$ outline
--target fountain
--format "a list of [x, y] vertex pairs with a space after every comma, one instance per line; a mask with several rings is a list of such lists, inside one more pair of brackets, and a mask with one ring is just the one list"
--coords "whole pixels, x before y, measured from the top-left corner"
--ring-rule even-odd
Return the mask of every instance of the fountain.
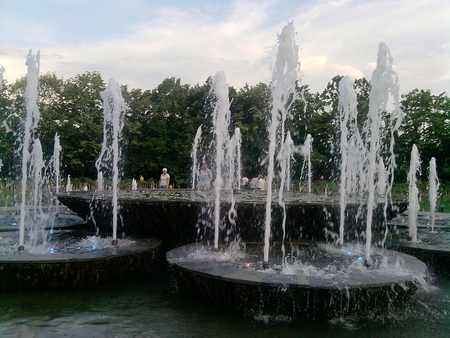
[[[55, 193], [59, 192], [59, 137], [55, 134], [55, 144], [51, 167], [53, 166], [52, 174], [45, 175], [46, 164], [43, 158], [42, 148], [36, 130], [39, 119], [39, 112], [37, 104], [38, 92], [39, 52], [35, 57], [30, 50], [27, 59], [26, 112], [22, 142], [22, 179], [19, 232], [16, 228], [1, 236], [0, 280], [0, 289], [15, 289], [69, 287], [102, 283], [114, 279], [121, 278], [130, 273], [140, 270], [150, 263], [157, 260], [160, 250], [160, 241], [148, 239], [138, 239], [124, 238], [121, 244], [117, 245], [117, 238], [113, 236], [113, 245], [106, 244], [104, 239], [93, 235], [87, 228], [80, 229], [80, 225], [86, 225], [85, 221], [54, 227], [56, 214], [59, 210], [58, 204], [53, 200], [43, 200], [49, 193], [49, 189], [55, 182]], [[118, 177], [117, 168], [118, 143], [116, 139], [112, 142], [115, 148], [114, 157], [113, 183], [117, 186]], [[66, 187], [66, 194], [73, 193], [69, 174]], [[12, 250], [19, 242], [18, 250]], [[106, 90], [105, 101], [109, 99]], [[109, 107], [106, 101], [104, 105]], [[113, 205], [117, 208], [117, 202]]]
[[[339, 216], [344, 218], [343, 208], [350, 215], [351, 206], [358, 209], [352, 220], [347, 215], [345, 223], [341, 223], [339, 246], [324, 244], [292, 236], [292, 227], [284, 227], [289, 220], [288, 206], [291, 195], [285, 192], [286, 162], [291, 153], [287, 148], [292, 146], [289, 134], [285, 133], [284, 124], [289, 115], [290, 99], [297, 97], [295, 90], [298, 59], [294, 28], [292, 23], [284, 27], [279, 37], [279, 48], [272, 80], [272, 117], [269, 127], [269, 138], [267, 190], [264, 194], [265, 201], [264, 216], [264, 237], [262, 241], [241, 240], [233, 245], [218, 245], [219, 235], [216, 230], [214, 250], [206, 243], [199, 242], [178, 247], [167, 253], [167, 258], [181, 291], [205, 297], [220, 305], [229, 306], [246, 315], [282, 315], [312, 319], [373, 311], [384, 310], [394, 303], [406, 300], [425, 282], [427, 270], [425, 264], [413, 257], [392, 251], [373, 247], [371, 238], [377, 206], [383, 204], [381, 217], [386, 217], [385, 194], [389, 194], [390, 186], [388, 181], [395, 165], [392, 152], [388, 159], [389, 169], [385, 171], [380, 146], [389, 139], [388, 149], [393, 150], [393, 140], [381, 133], [382, 115], [388, 104], [388, 92], [394, 96], [395, 107], [387, 123], [395, 131], [400, 124], [402, 113], [398, 106], [398, 95], [396, 91], [396, 77], [392, 70], [392, 59], [386, 46], [380, 43], [377, 67], [373, 75], [369, 119], [366, 125], [367, 141], [362, 141], [355, 132], [349, 140], [343, 127], [341, 148], [345, 154], [351, 145], [360, 144], [360, 149], [351, 160], [343, 155], [341, 184], [345, 189], [350, 187], [346, 180], [347, 172], [367, 194], [367, 198], [356, 197], [363, 203], [349, 202], [352, 191], [341, 191]], [[366, 244], [356, 243], [343, 243], [344, 225], [360, 217], [364, 205], [366, 214]], [[352, 111], [357, 107], [348, 97], [356, 97], [348, 80], [344, 78], [341, 90], [341, 105], [344, 115], [356, 119]], [[365, 168], [359, 173], [350, 172], [349, 165], [361, 159]], [[278, 178], [280, 183], [278, 192], [273, 192], [274, 182]], [[281, 229], [277, 236], [273, 226], [281, 224]], [[348, 117], [341, 119], [347, 129]], [[240, 202], [238, 211], [244, 206]], [[258, 219], [251, 219], [257, 224]], [[243, 239], [247, 237], [244, 230]]]
[[417, 146], [413, 145], [411, 153], [410, 168], [408, 177], [409, 185], [409, 203], [407, 215], [400, 215], [390, 221], [388, 225], [392, 229], [388, 241], [388, 246], [393, 249], [415, 256], [426, 263], [435, 270], [442, 272], [449, 272], [450, 262], [450, 251], [449, 247], [450, 241], [449, 231], [450, 225], [450, 220], [447, 214], [441, 213], [436, 219], [436, 202], [439, 190], [439, 182], [436, 173], [436, 162], [434, 158], [431, 159], [429, 170], [429, 187], [430, 209], [430, 213], [419, 213], [419, 194], [416, 182], [416, 173], [420, 171], [420, 160]]

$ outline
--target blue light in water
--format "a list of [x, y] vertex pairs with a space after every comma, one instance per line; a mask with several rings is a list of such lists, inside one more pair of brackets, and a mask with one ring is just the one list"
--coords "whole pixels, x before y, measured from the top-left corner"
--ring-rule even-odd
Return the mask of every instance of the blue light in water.
[[16, 222], [12, 222], [14, 223], [12, 223], [10, 224], [14, 226], [18, 224]]
[[364, 258], [362, 257], [357, 258], [361, 261], [364, 261]]
[[50, 248], [50, 253], [53, 254], [54, 252], [54, 248]]
[[54, 232], [54, 230], [52, 229], [50, 229], [50, 234], [53, 234]]
[[352, 252], [351, 251], [347, 251], [348, 254], [351, 255], [352, 255]]

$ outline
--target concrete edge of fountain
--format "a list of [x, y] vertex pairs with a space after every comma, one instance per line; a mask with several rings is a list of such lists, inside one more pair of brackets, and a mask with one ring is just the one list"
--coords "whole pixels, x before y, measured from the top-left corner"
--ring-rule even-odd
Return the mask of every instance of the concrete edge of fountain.
[[[337, 314], [346, 314], [386, 309], [393, 302], [404, 300], [408, 299], [419, 287], [413, 277], [400, 275], [392, 276], [381, 275], [376, 273], [363, 276], [359, 275], [345, 283], [337, 283], [319, 278], [297, 274], [273, 274], [260, 271], [244, 271], [236, 267], [223, 266], [216, 262], [187, 258], [186, 254], [192, 245], [187, 245], [170, 251], [165, 255], [181, 291], [188, 294], [196, 294], [208, 298], [220, 306], [225, 305], [230, 306], [239, 312], [252, 315], [259, 314], [285, 315], [293, 317], [300, 315], [304, 318], [328, 317]], [[403, 263], [417, 275], [427, 273], [427, 265], [414, 257], [401, 253], [390, 251], [394, 255], [402, 257]]]
[[434, 272], [439, 274], [442, 273], [446, 274], [450, 273], [450, 248], [446, 247], [442, 245], [433, 245], [417, 242], [392, 241], [387, 245], [390, 249], [404, 253], [415, 257], [427, 264]]
[[0, 259], [0, 290], [11, 289], [25, 289], [67, 287], [73, 287], [102, 284], [109, 281], [122, 278], [131, 273], [139, 271], [154, 263], [160, 263], [162, 252], [161, 241], [149, 239], [139, 240], [138, 245], [131, 247], [110, 247], [96, 251], [64, 254], [34, 254], [23, 252], [3, 255]]

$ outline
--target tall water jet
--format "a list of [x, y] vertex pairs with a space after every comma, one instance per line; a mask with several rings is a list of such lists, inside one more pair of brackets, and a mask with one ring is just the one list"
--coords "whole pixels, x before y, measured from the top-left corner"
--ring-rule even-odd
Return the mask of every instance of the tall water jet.
[[[391, 182], [391, 186], [393, 181], [393, 171], [395, 167], [395, 158], [393, 150], [394, 146], [394, 133], [399, 127], [403, 117], [403, 113], [400, 108], [397, 79], [397, 74], [393, 71], [392, 66], [393, 59], [388, 48], [384, 43], [380, 43], [378, 53], [376, 69], [372, 72], [371, 85], [372, 87], [369, 96], [369, 113], [368, 123], [365, 127], [366, 134], [369, 138], [367, 164], [368, 162], [367, 176], [368, 190], [366, 230], [366, 263], [371, 265], [372, 225], [373, 213], [375, 205], [375, 200], [377, 181], [377, 172], [378, 164], [382, 155], [382, 148], [388, 141], [389, 159], [388, 163]], [[394, 105], [394, 109], [390, 112], [388, 112], [389, 120], [383, 120], [390, 97], [391, 94]], [[382, 129], [390, 129], [390, 135], [385, 135]]]
[[[300, 146], [300, 153], [304, 158], [303, 164], [302, 166], [301, 177], [302, 177], [306, 176], [306, 180], [308, 189], [308, 193], [312, 192], [311, 184], [312, 186], [312, 166], [311, 162], [312, 146], [313, 140], [312, 135], [308, 134], [303, 145]], [[306, 174], [303, 173], [306, 171]]]
[[434, 232], [435, 218], [435, 214], [438, 195], [440, 183], [437, 175], [436, 164], [436, 160], [433, 156], [430, 161], [429, 174], [429, 197], [430, 207], [431, 227], [431, 231]]
[[[3, 76], [5, 69], [1, 64], [0, 67], [0, 90], [4, 89], [3, 88]], [[1, 170], [1, 166], [0, 168]]]
[[192, 146], [191, 157], [193, 161], [192, 168], [192, 186], [191, 184], [192, 189], [195, 189], [196, 183], [197, 174], [199, 170], [199, 166], [197, 158], [198, 146], [200, 142], [201, 138], [202, 130], [202, 125], [200, 125], [197, 130], [196, 134], [194, 138], [193, 144]]
[[60, 144], [60, 138], [58, 134], [59, 133], [55, 133], [54, 142], [54, 150], [51, 162], [53, 166], [54, 175], [55, 183], [55, 194], [59, 193], [60, 177], [60, 155], [62, 148]]
[[101, 168], [109, 168], [112, 173], [112, 199], [113, 213], [112, 226], [113, 232], [112, 241], [114, 245], [117, 245], [117, 224], [119, 208], [118, 203], [119, 175], [119, 169], [118, 165], [120, 157], [120, 149], [119, 144], [122, 134], [122, 130], [124, 123], [124, 116], [127, 109], [127, 106], [121, 92], [119, 83], [111, 78], [105, 90], [100, 93], [104, 104], [103, 140], [101, 153], [95, 164], [100, 175]]
[[35, 57], [30, 49], [26, 63], [28, 69], [26, 79], [25, 99], [26, 111], [26, 116], [24, 126], [24, 132], [22, 146], [22, 167], [21, 190], [20, 226], [19, 231], [19, 251], [24, 250], [25, 224], [25, 218], [26, 212], [25, 208], [27, 201], [27, 183], [29, 172], [29, 163], [31, 154], [30, 149], [32, 149], [40, 116], [40, 114], [37, 103], [38, 97], [38, 79], [40, 64], [40, 54], [39, 50]]
[[409, 189], [409, 201], [408, 212], [409, 230], [409, 234], [412, 242], [417, 242], [417, 219], [419, 208], [419, 191], [417, 187], [417, 178], [416, 174], [420, 172], [420, 167], [421, 163], [419, 154], [417, 146], [414, 144], [411, 152], [410, 167], [408, 175]]
[[228, 142], [228, 132], [230, 117], [230, 105], [228, 95], [228, 87], [226, 80], [225, 73], [220, 71], [213, 77], [212, 84], [212, 90], [215, 96], [215, 102], [213, 116], [214, 133], [216, 137], [215, 142], [215, 154], [216, 178], [214, 186], [215, 203], [214, 204], [214, 225], [215, 229], [214, 244], [214, 249], [218, 250], [220, 217], [220, 192], [225, 181], [225, 176], [222, 169], [225, 159], [225, 152]]
[[341, 79], [339, 86], [339, 101], [340, 123], [340, 152], [341, 156], [340, 175], [340, 217], [339, 240], [340, 245], [344, 245], [344, 235], [345, 213], [348, 197], [347, 197], [350, 180], [349, 173], [353, 164], [351, 160], [351, 154], [350, 152], [353, 147], [351, 140], [357, 116], [357, 99], [356, 94], [353, 88], [353, 82], [347, 75]]
[[73, 187], [71, 182], [70, 175], [70, 173], [67, 178], [67, 181], [65, 189], [66, 189], [66, 192], [71, 192]]
[[97, 176], [97, 189], [95, 190], [99, 191], [103, 191], [104, 189], [103, 176], [103, 172], [100, 170], [99, 169]]
[[[269, 253], [272, 213], [271, 209], [273, 184], [274, 176], [276, 172], [275, 157], [276, 153], [280, 148], [278, 139], [283, 146], [285, 138], [285, 122], [289, 115], [289, 111], [290, 107], [297, 97], [296, 87], [298, 79], [298, 70], [299, 66], [298, 55], [298, 48], [295, 41], [295, 32], [293, 23], [290, 23], [283, 28], [281, 33], [278, 37], [278, 48], [277, 57], [272, 75], [271, 88], [271, 118], [268, 129], [269, 133], [268, 165], [267, 172], [267, 190], [265, 220], [264, 249], [264, 254], [263, 263], [266, 268], [269, 266]], [[285, 189], [281, 185], [280, 190]]]

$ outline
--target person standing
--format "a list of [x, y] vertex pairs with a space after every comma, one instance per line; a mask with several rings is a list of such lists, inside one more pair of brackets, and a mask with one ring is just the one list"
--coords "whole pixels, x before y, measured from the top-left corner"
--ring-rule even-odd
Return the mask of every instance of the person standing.
[[199, 175], [199, 183], [198, 188], [201, 190], [209, 190], [211, 187], [212, 173], [210, 169], [208, 167], [206, 163], [203, 163]]
[[259, 174], [257, 180], [257, 184], [256, 189], [259, 190], [265, 190], [265, 182], [263, 178], [263, 175], [261, 174]]
[[163, 168], [162, 171], [162, 173], [160, 177], [159, 183], [159, 187], [162, 189], [166, 189], [169, 187], [170, 181], [170, 176], [167, 172], [167, 168]]

